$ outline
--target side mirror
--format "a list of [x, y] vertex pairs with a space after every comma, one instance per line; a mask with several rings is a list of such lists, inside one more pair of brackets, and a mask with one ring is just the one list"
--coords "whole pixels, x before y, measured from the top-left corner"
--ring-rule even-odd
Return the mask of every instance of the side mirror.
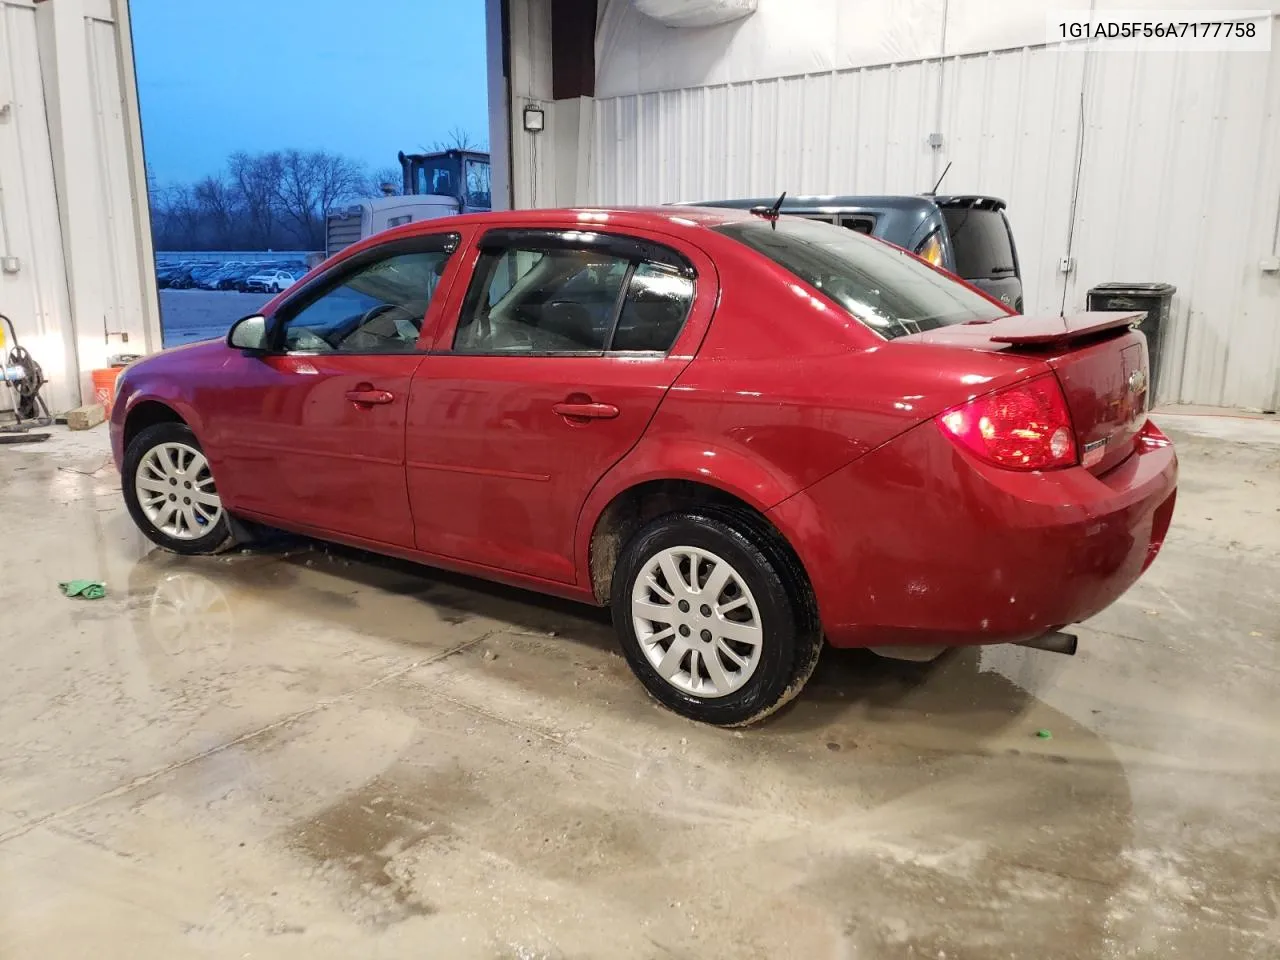
[[230, 347], [252, 353], [265, 353], [268, 348], [268, 338], [267, 319], [261, 315], [250, 315], [239, 320], [229, 329], [227, 336], [227, 343]]

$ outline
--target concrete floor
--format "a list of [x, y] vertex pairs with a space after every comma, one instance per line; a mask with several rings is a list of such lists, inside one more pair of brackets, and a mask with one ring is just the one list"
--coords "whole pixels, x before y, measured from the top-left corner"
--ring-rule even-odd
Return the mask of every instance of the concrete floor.
[[[867, 653], [828, 651], [805, 695], [762, 728], [733, 733], [692, 725], [650, 704], [616, 652], [606, 620], [592, 611], [422, 569], [322, 548], [189, 561], [154, 552], [125, 515], [102, 429], [27, 448], [0, 447], [0, 625], [0, 958], [27, 958], [719, 958], [1189, 958], [1280, 957], [1280, 422], [1199, 417], [1160, 417], [1183, 457], [1181, 493], [1172, 533], [1158, 563], [1126, 598], [1083, 628], [1076, 658], [1017, 649], [956, 652], [931, 665], [884, 662]], [[105, 577], [111, 593], [98, 603], [61, 599], [55, 582], [72, 577]]]

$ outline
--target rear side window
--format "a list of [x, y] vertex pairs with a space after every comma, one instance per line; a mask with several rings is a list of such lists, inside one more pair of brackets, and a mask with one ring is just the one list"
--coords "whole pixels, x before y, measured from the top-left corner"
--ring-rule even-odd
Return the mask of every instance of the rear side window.
[[463, 353], [599, 354], [604, 351], [629, 267], [625, 260], [595, 250], [553, 250], [511, 249], [483, 253], [455, 336], [454, 350]]
[[694, 294], [694, 282], [692, 278], [668, 265], [647, 262], [636, 265], [632, 275], [614, 336], [611, 349], [615, 351], [666, 352], [671, 349], [688, 313]]
[[866, 237], [848, 229], [785, 216], [773, 225], [762, 219], [732, 221], [713, 228], [764, 255], [844, 307], [852, 316], [888, 339], [944, 326], [1005, 316], [1006, 312], [981, 295], [925, 265], [898, 248]]
[[621, 352], [667, 352], [673, 346], [692, 304], [695, 287], [693, 269], [678, 254], [645, 242], [597, 234], [587, 241], [579, 232], [495, 231], [487, 235], [463, 307], [453, 345], [455, 352], [485, 355], [598, 355]]
[[967, 207], [944, 207], [942, 211], [952, 240], [958, 275], [966, 279], [1000, 279], [1013, 276], [1016, 272], [1015, 260], [1006, 220], [1000, 211]]

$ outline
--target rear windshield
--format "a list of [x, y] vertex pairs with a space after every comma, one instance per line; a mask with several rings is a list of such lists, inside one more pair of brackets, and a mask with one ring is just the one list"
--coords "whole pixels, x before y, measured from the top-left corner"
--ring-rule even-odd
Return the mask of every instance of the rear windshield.
[[840, 304], [853, 316], [884, 337], [891, 338], [950, 325], [1005, 316], [1006, 312], [984, 297], [927, 266], [900, 249], [840, 227], [798, 218], [780, 217], [775, 228], [765, 219], [733, 221], [713, 228], [764, 255]]
[[1010, 237], [1005, 219], [1000, 211], [962, 207], [944, 207], [942, 211], [952, 239], [958, 274], [965, 279], [1000, 279], [1015, 276], [1016, 268]]

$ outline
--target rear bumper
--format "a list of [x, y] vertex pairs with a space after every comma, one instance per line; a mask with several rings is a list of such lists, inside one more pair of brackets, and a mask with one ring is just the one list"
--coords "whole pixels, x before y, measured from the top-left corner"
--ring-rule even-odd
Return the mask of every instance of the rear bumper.
[[961, 451], [930, 421], [776, 506], [769, 514], [797, 550], [812, 580], [828, 641], [837, 646], [1019, 642], [1099, 613], [1125, 592], [1155, 558], [1167, 532], [1176, 497], [1177, 463], [1172, 444], [1150, 423], [1141, 433], [1134, 454], [1105, 474], [1096, 477], [1082, 468], [1024, 474], [987, 466]]

